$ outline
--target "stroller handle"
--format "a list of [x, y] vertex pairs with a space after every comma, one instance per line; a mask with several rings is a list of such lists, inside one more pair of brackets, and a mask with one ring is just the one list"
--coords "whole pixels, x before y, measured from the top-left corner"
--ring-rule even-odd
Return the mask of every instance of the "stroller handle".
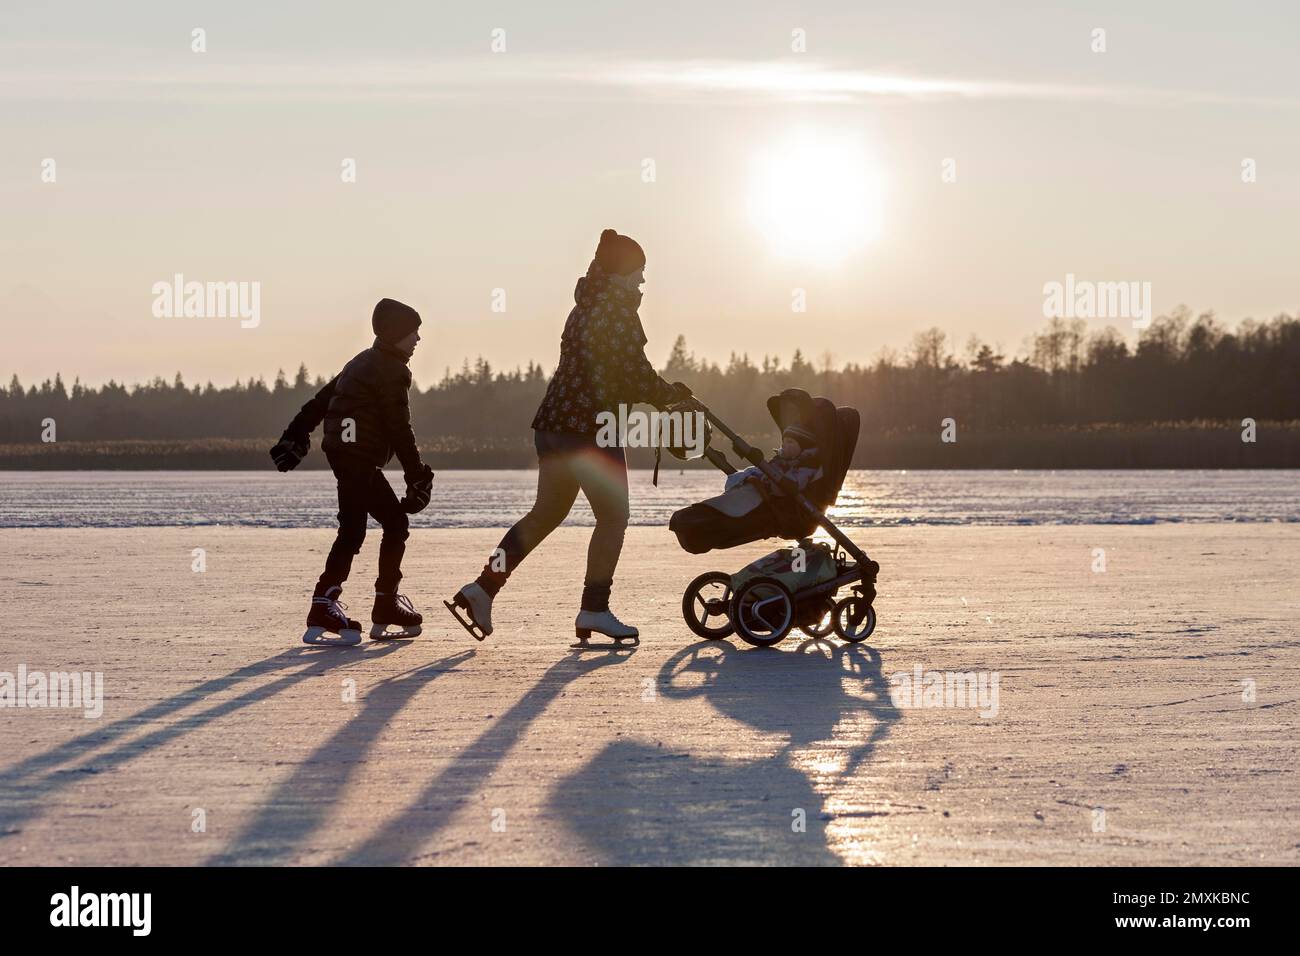
[[[698, 405], [698, 409], [712, 426], [717, 429], [730, 440], [736, 453], [752, 464], [762, 468], [764, 461], [761, 451], [749, 443], [719, 418], [705, 405], [696, 398], [691, 399]], [[706, 452], [706, 456], [717, 466], [722, 470], [726, 470], [714, 457]], [[718, 453], [725, 463], [725, 457]], [[733, 468], [729, 473], [733, 473]]]
[[725, 474], [729, 476], [736, 473], [738, 469], [731, 465], [723, 452], [717, 449], [710, 448], [706, 448], [704, 455], [712, 464]]

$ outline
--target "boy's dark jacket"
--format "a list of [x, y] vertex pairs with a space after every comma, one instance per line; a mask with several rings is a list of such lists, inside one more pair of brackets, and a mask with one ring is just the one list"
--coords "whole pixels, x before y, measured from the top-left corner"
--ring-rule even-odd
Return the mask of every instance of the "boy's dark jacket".
[[[284, 438], [306, 440], [318, 424], [324, 422], [323, 450], [332, 462], [355, 462], [383, 468], [395, 454], [407, 476], [419, 473], [422, 464], [411, 424], [408, 393], [412, 379], [407, 356], [392, 346], [377, 342], [348, 362], [341, 372], [304, 405], [285, 431]], [[343, 442], [344, 419], [354, 421], [353, 442]]]

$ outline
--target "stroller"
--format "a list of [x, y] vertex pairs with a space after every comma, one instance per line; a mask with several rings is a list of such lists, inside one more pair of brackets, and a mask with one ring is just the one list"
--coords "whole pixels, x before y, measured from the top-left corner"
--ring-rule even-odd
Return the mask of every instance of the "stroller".
[[[803, 389], [791, 388], [767, 400], [768, 411], [781, 430], [798, 423], [816, 434], [822, 472], [802, 491], [765, 461], [762, 454], [695, 399], [688, 403], [703, 414], [707, 423], [730, 439], [735, 453], [756, 466], [782, 493], [774, 494], [760, 482], [749, 481], [714, 498], [696, 503], [674, 513], [668, 525], [685, 551], [698, 554], [777, 536], [798, 542], [795, 547], [782, 548], [736, 572], [709, 571], [692, 580], [682, 598], [682, 616], [695, 635], [715, 641], [736, 633], [747, 643], [765, 647], [780, 643], [796, 625], [808, 636], [821, 639], [832, 632], [853, 644], [866, 639], [875, 630], [875, 582], [880, 568], [824, 514], [836, 500], [855, 450], [860, 428], [859, 412], [851, 407], [835, 407], [827, 398], [813, 398]], [[720, 450], [707, 446], [712, 431], [706, 427], [704, 456], [728, 476], [737, 472]], [[811, 540], [819, 526], [829, 534], [835, 545]], [[851, 593], [836, 600], [838, 591], [849, 586]]]

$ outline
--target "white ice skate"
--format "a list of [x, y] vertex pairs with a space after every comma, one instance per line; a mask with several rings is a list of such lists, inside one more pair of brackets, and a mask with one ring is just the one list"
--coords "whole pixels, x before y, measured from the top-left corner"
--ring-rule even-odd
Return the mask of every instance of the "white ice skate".
[[[451, 601], [443, 602], [454, 617], [476, 640], [482, 641], [493, 632], [491, 613], [493, 598], [476, 582], [467, 585], [460, 590]], [[468, 620], [461, 612], [462, 608], [468, 615]]]
[[313, 597], [311, 610], [307, 620], [307, 627], [302, 639], [305, 644], [324, 646], [354, 646], [360, 644], [362, 639], [359, 622], [348, 618], [345, 612], [345, 606], [338, 600], [341, 595], [341, 587], [331, 587], [325, 595]]
[[[634, 627], [623, 623], [609, 610], [598, 612], [582, 610], [574, 621], [577, 640], [570, 648], [581, 650], [601, 650], [635, 646], [639, 644], [639, 631]], [[609, 637], [612, 641], [593, 644], [589, 642], [593, 633]]]

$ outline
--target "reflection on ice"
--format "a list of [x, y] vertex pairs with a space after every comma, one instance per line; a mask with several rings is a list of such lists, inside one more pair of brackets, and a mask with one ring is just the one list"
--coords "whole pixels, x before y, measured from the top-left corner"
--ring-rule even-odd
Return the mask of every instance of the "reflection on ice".
[[[831, 517], [845, 528], [878, 525], [1015, 525], [1120, 523], [1300, 521], [1300, 472], [1293, 470], [1243, 471], [858, 471], [850, 471]], [[0, 472], [0, 527], [95, 527], [231, 525], [278, 527], [333, 527], [337, 510], [332, 476], [326, 471], [299, 471], [287, 476], [274, 472]], [[440, 471], [429, 508], [414, 518], [414, 527], [507, 527], [532, 504], [537, 472], [528, 470]], [[632, 524], [665, 527], [672, 511], [722, 491], [722, 476], [717, 472], [695, 469], [663, 472], [658, 489], [651, 484], [650, 471], [632, 472]], [[591, 525], [595, 519], [581, 498], [566, 524]], [[400, 486], [400, 474], [392, 473], [389, 480]]]

